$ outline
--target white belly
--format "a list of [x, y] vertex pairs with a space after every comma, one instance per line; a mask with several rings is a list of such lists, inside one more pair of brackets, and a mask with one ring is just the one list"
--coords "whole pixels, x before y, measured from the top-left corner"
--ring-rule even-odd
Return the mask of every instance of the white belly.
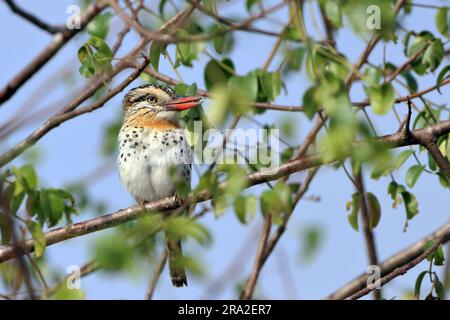
[[192, 159], [190, 147], [186, 141], [183, 130], [179, 129], [165, 130], [153, 130], [145, 128], [122, 128], [119, 135], [119, 151], [118, 162], [120, 177], [122, 183], [128, 192], [139, 202], [146, 201], [152, 201], [169, 196], [174, 195], [177, 190], [178, 182], [186, 182], [190, 188], [191, 161]]

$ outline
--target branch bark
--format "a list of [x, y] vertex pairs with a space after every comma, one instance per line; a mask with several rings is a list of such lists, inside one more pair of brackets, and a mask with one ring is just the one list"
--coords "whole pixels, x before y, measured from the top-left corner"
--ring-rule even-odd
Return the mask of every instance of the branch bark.
[[[381, 276], [387, 275], [420, 256], [424, 251], [425, 246], [430, 240], [439, 239], [444, 235], [448, 235], [450, 228], [450, 221], [445, 224], [431, 234], [388, 258], [379, 264], [381, 271]], [[351, 296], [365, 288], [369, 274], [364, 273], [348, 283], [328, 296], [326, 299], [337, 300], [344, 299]], [[445, 242], [449, 239], [445, 238], [442, 242]]]
[[0, 105], [11, 98], [16, 92], [22, 86], [30, 79], [71, 39], [78, 33], [96, 16], [107, 6], [104, 4], [93, 3], [89, 6], [84, 14], [81, 18], [81, 28], [70, 30], [66, 29], [63, 31], [56, 34], [55, 35], [52, 41], [45, 49], [7, 84], [4, 88], [0, 90]]
[[248, 300], [252, 298], [255, 287], [261, 270], [264, 263], [264, 256], [266, 249], [271, 229], [272, 223], [272, 217], [269, 213], [265, 215], [263, 227], [260, 238], [257, 252], [253, 267], [249, 277], [245, 284], [244, 289], [241, 293], [240, 298], [242, 300]]
[[47, 23], [43, 21], [34, 15], [23, 9], [16, 4], [15, 1], [11, 0], [4, 0], [11, 10], [12, 11], [23, 18], [36, 26], [41, 29], [49, 33], [53, 34], [62, 32], [67, 29], [63, 26], [54, 26]]
[[[373, 266], [378, 266], [378, 257], [374, 235], [371, 229], [370, 222], [369, 211], [365, 189], [361, 169], [362, 171], [362, 166], [358, 172], [355, 176], [354, 180], [357, 186], [357, 190], [361, 196], [361, 206], [360, 204], [362, 222], [365, 241], [369, 264]], [[374, 300], [381, 300], [381, 290], [374, 290]]]
[[[51, 245], [59, 242], [116, 226], [141, 217], [145, 215], [147, 210], [152, 212], [172, 210], [176, 209], [180, 206], [175, 197], [168, 197], [146, 204], [144, 213], [141, 206], [135, 206], [109, 214], [50, 231], [45, 234], [47, 245]], [[275, 180], [293, 173], [316, 167], [342, 159], [334, 159], [326, 162], [320, 154], [315, 154], [310, 156], [302, 157], [289, 161], [277, 167], [263, 169], [247, 175], [247, 187], [249, 187], [269, 181]], [[393, 134], [371, 139], [376, 142], [383, 144], [388, 148], [396, 148], [409, 145], [415, 145], [419, 143], [416, 137], [431, 132], [438, 136], [450, 133], [450, 120], [448, 120], [425, 128], [412, 131], [410, 135], [404, 135], [403, 132], [397, 132]], [[191, 194], [183, 205], [185, 206], [195, 202], [202, 202], [211, 199], [212, 195], [210, 190], [203, 190], [197, 194]], [[8, 260], [16, 256], [14, 247], [7, 245], [0, 247], [0, 263]], [[24, 244], [24, 252], [30, 252], [34, 250], [34, 245], [32, 240], [27, 240]], [[366, 141], [361, 141], [349, 146], [349, 150], [358, 148], [358, 144], [368, 142]], [[221, 183], [218, 188], [224, 188], [226, 183]], [[343, 156], [348, 157], [349, 151]]]
[[[394, 270], [379, 280], [381, 285], [383, 285], [391, 281], [397, 277], [404, 274], [411, 269], [427, 258], [431, 254], [437, 250], [441, 244], [445, 243], [450, 237], [450, 228], [446, 228], [443, 233], [443, 234], [438, 237], [433, 239], [435, 244], [423, 252], [418, 256], [401, 267]], [[371, 292], [375, 288], [366, 286], [366, 287], [362, 289], [354, 294], [348, 297], [347, 300], [355, 300], [364, 296]]]
[[[140, 64], [135, 61], [138, 56], [148, 43], [146, 40], [141, 40], [130, 52], [115, 65], [111, 77], [97, 77], [87, 86], [83, 92], [65, 106], [55, 115], [48, 120], [40, 127], [27, 137], [6, 152], [0, 156], [0, 168], [11, 161], [23, 152], [32, 146], [49, 131], [58, 126], [65, 121], [81, 114], [91, 111], [100, 107], [115, 95], [125, 88], [124, 84], [128, 84], [137, 78], [145, 65]], [[100, 100], [88, 107], [83, 108], [84, 112], [74, 111], [77, 108], [90, 97], [110, 79], [127, 68], [131, 68], [134, 66], [140, 73], [134, 73], [118, 86], [118, 90], [112, 90]], [[193, 7], [188, 7], [177, 14], [163, 25], [159, 30], [173, 29], [185, 22], [187, 18], [193, 11]], [[1, 102], [1, 92], [0, 94], [0, 104]]]

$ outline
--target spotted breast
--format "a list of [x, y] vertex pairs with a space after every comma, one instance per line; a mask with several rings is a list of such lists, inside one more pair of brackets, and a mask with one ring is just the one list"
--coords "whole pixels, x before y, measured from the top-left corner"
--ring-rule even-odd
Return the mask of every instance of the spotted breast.
[[191, 174], [191, 159], [192, 161], [191, 148], [187, 142], [183, 130], [176, 127], [163, 129], [124, 125], [120, 131], [119, 136], [119, 152], [118, 161], [120, 177], [123, 184], [128, 192], [139, 202], [147, 202], [152, 201], [175, 194], [178, 182], [183, 181], [189, 185]]

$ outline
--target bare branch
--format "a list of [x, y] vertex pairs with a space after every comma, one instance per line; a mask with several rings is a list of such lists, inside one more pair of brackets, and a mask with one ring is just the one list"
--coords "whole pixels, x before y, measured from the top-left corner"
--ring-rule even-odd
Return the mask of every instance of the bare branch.
[[[85, 113], [91, 112], [103, 106], [109, 100], [120, 92], [134, 80], [138, 77], [141, 72], [146, 65], [147, 61], [146, 61], [128, 77], [120, 84], [115, 88], [111, 90], [104, 96], [90, 105], [80, 109], [74, 109], [93, 94], [104, 84], [99, 78], [93, 81], [92, 85], [88, 87], [86, 91], [81, 95], [76, 98], [59, 112], [50, 118], [40, 127], [27, 137], [5, 153], [0, 156], [0, 167], [4, 166], [33, 145], [48, 132], [68, 120]], [[117, 67], [113, 73], [116, 74], [126, 66], [121, 67]]]
[[241, 292], [240, 299], [243, 300], [248, 300], [252, 298], [256, 283], [263, 265], [264, 263], [264, 255], [266, 250], [267, 244], [268, 239], [270, 234], [272, 223], [272, 217], [270, 214], [266, 214], [264, 220], [263, 228], [261, 234], [256, 255], [253, 267], [249, 277], [246, 282], [243, 291]]
[[[420, 256], [424, 251], [425, 246], [430, 240], [439, 239], [444, 235], [447, 234], [450, 229], [450, 221], [428, 236], [411, 245], [388, 258], [379, 264], [381, 271], [381, 275], [384, 276], [394, 271]], [[325, 299], [330, 299], [337, 300], [346, 298], [365, 288], [369, 274], [364, 273], [348, 283], [330, 295]], [[449, 239], [444, 239], [444, 242]]]
[[78, 33], [97, 15], [107, 6], [104, 4], [99, 4], [96, 2], [88, 7], [86, 11], [81, 18], [81, 28], [70, 30], [66, 29], [63, 31], [56, 34], [50, 44], [32, 61], [9, 82], [6, 87], [0, 90], [0, 105], [12, 97], [18, 89], [30, 79], [71, 39]]
[[[363, 169], [361, 167], [359, 171], [355, 176], [354, 180], [356, 184], [357, 190], [361, 196], [361, 204], [360, 208], [364, 234], [366, 247], [369, 260], [369, 264], [376, 266], [378, 265], [378, 256], [376, 247], [375, 238], [370, 225], [369, 211], [365, 189], [361, 170]], [[381, 290], [374, 290], [374, 300], [381, 300]]]
[[[47, 245], [51, 245], [69, 239], [81, 236], [116, 226], [139, 218], [149, 212], [173, 210], [181, 206], [175, 197], [168, 197], [146, 204], [143, 211], [142, 206], [135, 206], [109, 214], [64, 227], [55, 229], [48, 232], [45, 235]], [[310, 156], [302, 157], [286, 162], [278, 167], [261, 169], [248, 175], [246, 185], [248, 187], [274, 180], [293, 173], [320, 166], [327, 163], [343, 159], [337, 159], [327, 162], [322, 158], [321, 154], [315, 154]], [[450, 133], [450, 120], [424, 128], [412, 131], [410, 136], [405, 136], [401, 133], [396, 133], [372, 139], [370, 140], [384, 145], [388, 148], [396, 148], [409, 145], [415, 145], [419, 143], [415, 137], [432, 131], [437, 136], [444, 135]], [[203, 190], [196, 194], [190, 194], [183, 205], [183, 207], [195, 202], [202, 202], [211, 199], [212, 195], [210, 190]], [[0, 247], [0, 263], [8, 260], [16, 256], [14, 247], [7, 245]], [[34, 250], [34, 245], [32, 240], [27, 240], [23, 246], [25, 252], [30, 252]], [[367, 141], [361, 141], [349, 146], [348, 151], [344, 155], [345, 157], [349, 155], [351, 149], [358, 148], [360, 143], [367, 143]], [[218, 186], [222, 190], [226, 185], [225, 181]], [[270, 250], [270, 242], [268, 248]]]
[[53, 34], [62, 32], [66, 30], [65, 26], [54, 26], [47, 23], [25, 10], [21, 8], [12, 0], [4, 0], [5, 2], [13, 12], [20, 16], [41, 29], [50, 33]]
[[[379, 280], [382, 286], [383, 285], [391, 281], [397, 277], [404, 274], [411, 269], [427, 258], [431, 254], [435, 252], [439, 247], [440, 245], [450, 239], [450, 228], [446, 228], [443, 233], [443, 234], [436, 238], [432, 239], [435, 243], [429, 248], [423, 252], [417, 257], [411, 261], [410, 261], [401, 267], [394, 270]], [[355, 300], [366, 295], [371, 292], [374, 288], [371, 286], [363, 289], [348, 297], [347, 300]]]
[[148, 288], [145, 295], [145, 299], [147, 300], [151, 300], [153, 296], [157, 284], [160, 276], [163, 270], [167, 260], [167, 250], [164, 250], [155, 266], [154, 272], [152, 273]]

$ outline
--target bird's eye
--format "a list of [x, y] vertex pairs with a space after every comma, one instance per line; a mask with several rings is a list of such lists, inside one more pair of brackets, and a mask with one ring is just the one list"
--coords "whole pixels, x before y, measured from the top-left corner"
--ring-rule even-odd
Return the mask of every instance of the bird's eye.
[[147, 98], [147, 101], [151, 103], [157, 103], [158, 100], [156, 96], [151, 96]]

